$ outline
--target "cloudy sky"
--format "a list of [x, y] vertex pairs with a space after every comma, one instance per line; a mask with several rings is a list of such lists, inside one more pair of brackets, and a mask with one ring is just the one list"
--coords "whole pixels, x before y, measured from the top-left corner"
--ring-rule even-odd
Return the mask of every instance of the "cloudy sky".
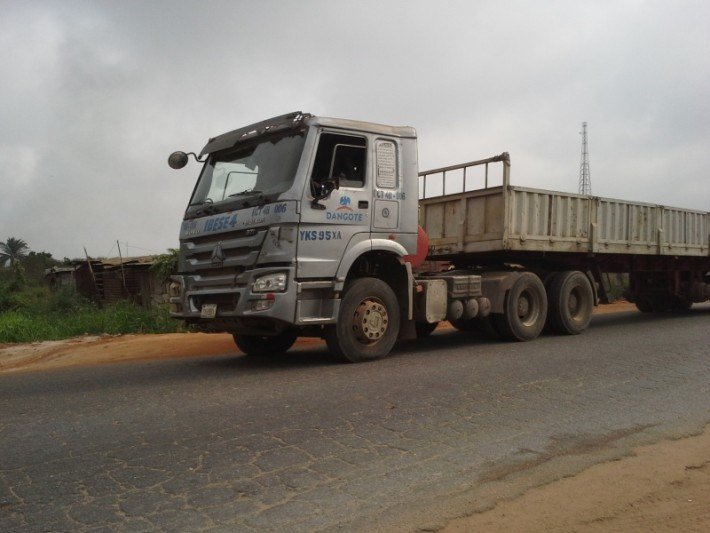
[[593, 194], [710, 211], [710, 3], [703, 1], [389, 1], [62, 1], [0, 0], [0, 241], [12, 236], [26, 240], [34, 251], [45, 250], [60, 258], [82, 256], [84, 245], [91, 256], [116, 255], [115, 241], [120, 240], [123, 254], [139, 255], [177, 246], [178, 227], [199, 168], [194, 164], [175, 172], [165, 162], [174, 149], [199, 150], [210, 136], [293, 110], [418, 128], [421, 169], [463, 162], [508, 151], [512, 159], [512, 180], [514, 184], [577, 192], [582, 121], [588, 121]]

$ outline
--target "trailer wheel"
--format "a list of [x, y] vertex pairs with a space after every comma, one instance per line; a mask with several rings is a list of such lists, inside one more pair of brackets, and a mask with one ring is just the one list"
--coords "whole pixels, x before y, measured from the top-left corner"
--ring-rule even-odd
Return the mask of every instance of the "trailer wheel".
[[555, 333], [574, 335], [581, 333], [587, 328], [591, 320], [594, 303], [594, 294], [588, 278], [584, 273], [577, 271], [565, 271], [555, 275], [549, 287], [548, 296], [549, 307], [548, 318], [551, 328]]
[[329, 350], [334, 354], [350, 362], [361, 362], [384, 357], [389, 354], [398, 336], [400, 321], [400, 311], [397, 299], [392, 289], [384, 282], [375, 278], [367, 277], [356, 279], [347, 285], [341, 303], [337, 323], [326, 328], [325, 339]]
[[693, 304], [693, 302], [681, 297], [675, 297], [673, 303], [673, 311], [678, 312], [685, 312], [690, 310]]
[[506, 339], [517, 341], [528, 341], [537, 338], [545, 325], [547, 314], [547, 299], [544, 285], [538, 276], [528, 271], [520, 275], [506, 295], [504, 303], [504, 313], [492, 315], [496, 330]]
[[297, 339], [298, 333], [296, 329], [288, 329], [277, 335], [273, 336], [245, 335], [243, 334], [233, 334], [234, 341], [238, 348], [248, 356], [261, 357], [280, 355], [288, 351]]
[[430, 335], [435, 330], [439, 323], [439, 322], [430, 323], [424, 322], [415, 322], [415, 326], [416, 334], [417, 338], [424, 338]]

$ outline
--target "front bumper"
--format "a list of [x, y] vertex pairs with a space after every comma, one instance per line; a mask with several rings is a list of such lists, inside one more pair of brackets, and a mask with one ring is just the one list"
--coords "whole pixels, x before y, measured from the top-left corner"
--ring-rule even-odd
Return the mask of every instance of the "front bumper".
[[[291, 266], [279, 268], [258, 268], [237, 274], [230, 285], [208, 286], [199, 274], [173, 276], [169, 300], [171, 317], [184, 320], [206, 331], [222, 331], [258, 333], [277, 333], [290, 325], [294, 324], [297, 294], [297, 285], [294, 280], [295, 268]], [[286, 290], [282, 292], [258, 293], [252, 292], [252, 284], [256, 278], [276, 272], [285, 272], [287, 276]], [[204, 304], [216, 304], [217, 309], [215, 318], [202, 318], [201, 313]]]

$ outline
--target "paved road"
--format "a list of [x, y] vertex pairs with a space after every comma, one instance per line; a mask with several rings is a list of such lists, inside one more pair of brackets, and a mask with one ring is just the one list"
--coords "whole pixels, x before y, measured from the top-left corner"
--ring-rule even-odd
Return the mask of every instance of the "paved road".
[[575, 338], [547, 336], [526, 344], [496, 343], [454, 332], [437, 333], [430, 339], [400, 346], [391, 358], [366, 365], [333, 364], [322, 348], [305, 348], [279, 360], [261, 361], [240, 356], [124, 364], [0, 377], [0, 531], [278, 530], [309, 531], [313, 530], [435, 527], [460, 510], [483, 506], [528, 485], [576, 471], [586, 464], [621, 453], [626, 445], [696, 431], [710, 421], [710, 307], [704, 306], [683, 317], [654, 317], [631, 312], [596, 316], [589, 332]]

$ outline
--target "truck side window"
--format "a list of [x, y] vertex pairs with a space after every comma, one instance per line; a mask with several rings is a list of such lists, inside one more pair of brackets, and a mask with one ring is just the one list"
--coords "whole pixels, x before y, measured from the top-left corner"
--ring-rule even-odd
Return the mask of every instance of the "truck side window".
[[317, 183], [330, 178], [338, 178], [342, 187], [349, 187], [362, 188], [365, 182], [366, 144], [366, 138], [354, 136], [324, 133], [320, 137], [311, 178]]

